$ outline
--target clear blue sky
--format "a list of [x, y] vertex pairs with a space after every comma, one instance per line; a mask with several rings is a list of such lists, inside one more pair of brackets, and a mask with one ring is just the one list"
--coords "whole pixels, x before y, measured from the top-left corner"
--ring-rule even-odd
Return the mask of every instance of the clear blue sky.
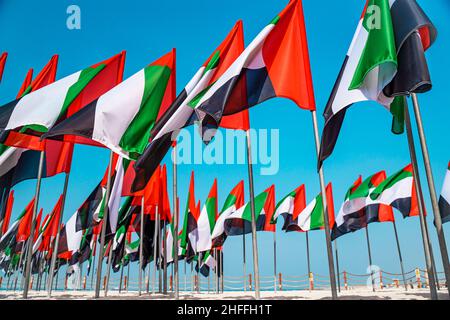
[[[74, 0], [28, 2], [0, 0], [0, 52], [8, 50], [9, 56], [3, 80], [0, 86], [0, 103], [6, 103], [14, 98], [28, 69], [32, 66], [37, 72], [55, 52], [60, 55], [58, 78], [65, 76], [106, 58], [123, 50], [127, 50], [125, 76], [131, 75], [172, 48], [177, 47], [178, 92], [225, 36], [237, 19], [243, 19], [247, 43], [286, 5], [287, 1], [260, 0], [196, 1], [90, 1]], [[389, 175], [409, 163], [406, 136], [395, 136], [390, 133], [391, 117], [382, 107], [372, 103], [364, 103], [353, 107], [348, 113], [336, 150], [324, 166], [326, 179], [333, 182], [336, 210], [338, 210], [348, 186], [361, 174], [365, 177], [384, 168]], [[275, 182], [277, 200], [302, 183], [306, 184], [308, 202], [319, 192], [310, 113], [297, 108], [290, 100], [275, 99], [251, 109], [251, 123], [254, 128], [280, 129], [280, 171], [275, 176], [260, 176], [256, 165], [255, 188], [258, 193]], [[365, 1], [361, 0], [331, 1], [304, 0], [304, 7], [317, 106], [320, 115], [327, 100], [350, 43]], [[432, 91], [419, 97], [438, 191], [440, 190], [447, 163], [450, 159], [450, 141], [446, 124], [450, 116], [448, 85], [450, 39], [450, 5], [447, 0], [418, 1], [434, 22], [439, 32], [437, 41], [427, 54], [434, 86]], [[77, 208], [98, 182], [108, 162], [108, 150], [83, 146], [76, 146], [65, 212], [66, 220]], [[203, 203], [215, 176], [219, 181], [219, 207], [239, 178], [247, 179], [247, 167], [243, 165], [227, 166], [185, 165], [179, 167], [179, 190], [181, 209], [183, 213], [191, 169], [196, 172], [196, 195]], [[278, 246], [278, 270], [287, 274], [306, 274], [305, 235], [296, 233], [282, 234], [279, 230], [277, 234]], [[374, 263], [391, 272], [400, 271], [391, 224], [371, 224], [370, 229]], [[423, 251], [418, 218], [405, 220], [396, 212], [398, 227], [407, 270], [424, 265]], [[364, 231], [339, 238], [340, 268], [363, 274], [368, 265]], [[321, 274], [327, 273], [324, 232], [311, 232], [312, 270]], [[225, 270], [227, 274], [239, 275], [241, 271], [241, 237], [228, 239], [224, 250], [226, 257]], [[52, 208], [62, 190], [63, 175], [43, 181], [41, 203], [46, 213]], [[258, 233], [261, 274], [272, 275], [272, 234]], [[34, 194], [35, 181], [28, 181], [16, 186], [15, 218]], [[66, 25], [66, 7], [75, 3], [81, 7], [81, 30], [67, 30]], [[431, 217], [429, 222], [438, 268], [441, 269], [439, 252]], [[450, 243], [450, 226], [445, 226], [447, 238]], [[319, 126], [323, 127], [323, 117], [319, 117]], [[250, 250], [246, 260], [251, 261]], [[248, 248], [252, 245], [248, 236]]]

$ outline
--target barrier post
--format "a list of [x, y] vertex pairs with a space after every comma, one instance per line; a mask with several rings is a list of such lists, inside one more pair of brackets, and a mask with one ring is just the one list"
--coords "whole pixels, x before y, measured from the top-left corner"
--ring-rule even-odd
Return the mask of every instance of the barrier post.
[[417, 288], [422, 288], [421, 279], [420, 269], [418, 268], [416, 268], [415, 272], [416, 276]]
[[380, 269], [379, 274], [380, 288], [381, 289], [383, 289], [383, 283], [382, 272]]
[[249, 290], [251, 291], [253, 289], [252, 286], [252, 275], [251, 274], [247, 275], [249, 276]]
[[343, 271], [344, 282], [344, 286], [345, 290], [348, 290], [348, 286], [347, 273], [346, 271]]
[[279, 276], [279, 290], [282, 291], [282, 274], [280, 271]]
[[309, 277], [310, 290], [314, 290], [314, 277], [312, 272], [310, 272]]

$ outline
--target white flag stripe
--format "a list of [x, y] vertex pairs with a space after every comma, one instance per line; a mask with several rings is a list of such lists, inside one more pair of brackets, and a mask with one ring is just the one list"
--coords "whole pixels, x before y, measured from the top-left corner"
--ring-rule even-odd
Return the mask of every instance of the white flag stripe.
[[60, 114], [63, 105], [70, 87], [79, 80], [81, 72], [80, 71], [33, 92], [29, 93], [19, 100], [11, 115], [5, 130], [9, 130], [28, 125], [40, 125], [50, 129], [54, 124]]
[[123, 159], [124, 158], [120, 157], [119, 158], [116, 165], [116, 173], [113, 185], [108, 203], [108, 217], [112, 232], [116, 232], [116, 228], [117, 226], [120, 203], [124, 176]]
[[210, 223], [206, 206], [205, 204], [203, 207], [200, 215], [197, 222], [198, 229], [198, 233], [197, 252], [201, 252], [210, 250], [212, 246], [211, 229]]
[[124, 157], [128, 158], [128, 153], [123, 150], [119, 147], [120, 140], [130, 124], [138, 112], [141, 104], [145, 88], [145, 71], [141, 70], [100, 97], [97, 102], [96, 107], [94, 127], [92, 136], [93, 140], [100, 142], [115, 152]]

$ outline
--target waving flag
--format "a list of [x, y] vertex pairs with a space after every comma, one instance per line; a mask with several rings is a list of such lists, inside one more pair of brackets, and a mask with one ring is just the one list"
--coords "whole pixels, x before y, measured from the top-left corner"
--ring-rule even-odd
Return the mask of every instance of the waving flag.
[[42, 137], [47, 138], [63, 135], [74, 135], [86, 137], [85, 143], [93, 140], [104, 145], [125, 158], [135, 159], [143, 152], [149, 141], [151, 131], [161, 111], [165, 111], [175, 98], [175, 48], [172, 51], [138, 72], [101, 96], [97, 99], [64, 121], [56, 125]]
[[167, 169], [165, 164], [161, 167], [160, 180], [161, 187], [159, 188], [161, 193], [160, 198], [159, 212], [162, 220], [171, 222], [170, 221], [172, 220], [171, 213], [170, 203], [168, 194], [167, 185]]
[[4, 70], [4, 69], [6, 62], [8, 54], [5, 52], [0, 55], [0, 82], [1, 82]]
[[[432, 23], [414, 0], [368, 0], [343, 65], [337, 79], [324, 112], [325, 126], [323, 131], [319, 161], [319, 168], [326, 158], [331, 155], [336, 144], [346, 111], [352, 104], [364, 101], [375, 101], [389, 109], [394, 101], [393, 97], [405, 95], [415, 92], [423, 92], [431, 89], [431, 83], [423, 51], [429, 48], [436, 38], [436, 31]], [[391, 112], [395, 113], [394, 122], [402, 118], [403, 106], [398, 98]]]
[[274, 97], [284, 97], [293, 100], [300, 108], [308, 110], [315, 110], [315, 105], [308, 50], [306, 32], [301, 1], [293, 0], [287, 5], [285, 9], [270, 22], [250, 44], [218, 80], [203, 94], [196, 99], [192, 105], [195, 109], [198, 118], [204, 128], [217, 128], [223, 115], [228, 115], [236, 113]]
[[58, 200], [49, 216], [49, 218], [42, 232], [42, 247], [46, 248], [50, 248], [50, 246], [53, 242], [57, 235], [60, 225], [62, 210], [63, 199], [63, 195], [61, 195]]
[[450, 162], [449, 164], [442, 189], [441, 195], [439, 201], [439, 207], [442, 220], [443, 224], [450, 221]]
[[[256, 227], [257, 231], [266, 231], [275, 232], [275, 225], [270, 223], [275, 209], [275, 187], [273, 185], [261, 193], [254, 198]], [[225, 231], [228, 236], [231, 236], [251, 233], [252, 229], [251, 222], [252, 224], [251, 207], [250, 201], [248, 202], [225, 219]]]
[[20, 220], [17, 233], [16, 238], [18, 242], [26, 241], [29, 238], [30, 234], [31, 226], [32, 222], [32, 218], [35, 202], [35, 198], [33, 198], [26, 207], [22, 213], [19, 218]]
[[198, 227], [198, 231], [197, 252], [202, 252], [209, 251], [212, 246], [212, 235], [218, 215], [218, 198], [217, 183], [217, 179], [215, 179], [207, 199], [204, 204], [197, 222]]
[[183, 228], [183, 232], [180, 237], [180, 247], [185, 250], [185, 254], [188, 260], [190, 260], [197, 254], [196, 247], [197, 249], [198, 233], [198, 227], [197, 223], [198, 219], [198, 211], [195, 202], [194, 177], [194, 171], [191, 174], [190, 184], [187, 203], [184, 218]]
[[391, 206], [399, 210], [405, 218], [419, 215], [418, 206], [418, 201], [414, 184], [413, 169], [411, 163], [409, 165], [386, 179], [375, 188], [370, 194], [371, 199], [379, 203]]
[[83, 235], [83, 230], [77, 230], [77, 217], [78, 215], [76, 211], [63, 227], [60, 231], [60, 235], [58, 247], [58, 257], [62, 259], [69, 260], [69, 265], [72, 265], [78, 262], [79, 250]]
[[192, 123], [192, 118], [194, 111], [194, 105], [198, 98], [218, 79], [240, 54], [244, 48], [243, 31], [242, 22], [238, 21], [225, 39], [199, 69], [183, 90], [164, 114], [156, 123], [151, 134], [151, 142], [135, 165], [137, 173], [132, 188], [132, 193], [141, 190], [145, 187], [153, 172], [160, 163], [170, 148], [173, 140], [172, 134]]
[[22, 95], [26, 94], [27, 89], [31, 86], [33, 75], [33, 68], [29, 69], [24, 80], [16, 97], [18, 100]]
[[[19, 100], [30, 93], [45, 87], [55, 82], [59, 56], [55, 54], [44, 67], [34, 80], [31, 81], [32, 69], [28, 73], [17, 95], [17, 100]], [[18, 131], [3, 131], [0, 136], [0, 140], [4, 145], [12, 147], [18, 147], [31, 150], [42, 151], [45, 147], [45, 143], [41, 142], [39, 137], [26, 134], [31, 132], [27, 128], [23, 128]]]
[[2, 235], [5, 234], [8, 229], [13, 207], [14, 201], [14, 190], [12, 190], [9, 194], [4, 212], [4, 216], [1, 217], [1, 231]]
[[85, 69], [70, 75], [51, 84], [41, 88], [7, 104], [0, 108], [0, 129], [5, 130], [10, 130], [21, 131], [28, 129], [27, 133], [33, 135], [41, 135], [41, 133], [46, 132], [57, 123], [65, 119], [96, 99], [101, 95], [119, 83], [122, 77], [125, 54], [124, 52], [109, 59]]
[[393, 222], [394, 220], [393, 209], [389, 206], [385, 205], [373, 200], [369, 197], [370, 193], [386, 179], [386, 175], [385, 171], [381, 171], [362, 181], [361, 175], [349, 189], [345, 197], [345, 200], [341, 207], [332, 230], [331, 238], [333, 240], [344, 234], [356, 231], [366, 227], [369, 223], [376, 222]]
[[[323, 207], [322, 194], [320, 193], [317, 197], [304, 208], [293, 221], [286, 229], [287, 232], [296, 231], [303, 231], [305, 232], [315, 230], [320, 230], [325, 228], [324, 219], [324, 211]], [[326, 193], [328, 210], [327, 210], [329, 218], [330, 228], [334, 225], [334, 206], [332, 189], [332, 185], [333, 184], [329, 183], [326, 188]]]
[[222, 246], [227, 236], [225, 230], [225, 220], [238, 209], [244, 205], [244, 182], [242, 179], [231, 191], [227, 197], [220, 213], [215, 224], [211, 237], [212, 241], [212, 247], [214, 248]]
[[275, 212], [273, 216], [272, 223], [276, 224], [277, 220], [280, 215], [284, 217], [284, 224], [282, 230], [286, 230], [286, 229], [298, 216], [306, 207], [306, 197], [305, 186], [301, 185], [295, 190], [290, 193], [286, 196], [276, 205]]
[[[26, 135], [19, 132], [5, 132], [2, 135], [6, 143], [13, 145], [16, 143], [22, 147], [12, 147], [4, 145], [0, 145], [0, 188], [7, 192], [15, 185], [27, 179], [36, 179], [37, 177], [40, 158], [40, 152], [34, 150], [41, 150], [45, 151], [44, 158], [44, 164], [42, 174], [43, 178], [50, 177], [63, 172], [68, 173], [70, 170], [73, 150], [73, 146], [70, 144], [53, 141], [46, 143], [39, 142], [39, 138]], [[58, 56], [53, 56], [49, 62], [20, 96], [23, 96], [40, 89], [48, 85], [53, 82], [56, 75]]]

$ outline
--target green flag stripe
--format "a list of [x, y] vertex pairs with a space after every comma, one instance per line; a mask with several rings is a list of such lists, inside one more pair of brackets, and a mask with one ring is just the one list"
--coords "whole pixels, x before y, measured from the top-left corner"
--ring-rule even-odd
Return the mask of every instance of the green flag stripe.
[[143, 152], [148, 143], [150, 136], [150, 132], [154, 125], [170, 78], [171, 70], [168, 66], [149, 66], [144, 69], [145, 83], [144, 92], [139, 110], [129, 125], [122, 137], [119, 143], [120, 147], [129, 152], [131, 157], [135, 159]]
[[[360, 88], [363, 84], [368, 73], [381, 64], [390, 63], [397, 65], [397, 58], [395, 40], [389, 3], [389, 0], [371, 0], [368, 7], [380, 8], [378, 10], [367, 12], [364, 17], [363, 26], [369, 34], [363, 51], [349, 89], [352, 90]], [[378, 21], [380, 25], [376, 25]]]

